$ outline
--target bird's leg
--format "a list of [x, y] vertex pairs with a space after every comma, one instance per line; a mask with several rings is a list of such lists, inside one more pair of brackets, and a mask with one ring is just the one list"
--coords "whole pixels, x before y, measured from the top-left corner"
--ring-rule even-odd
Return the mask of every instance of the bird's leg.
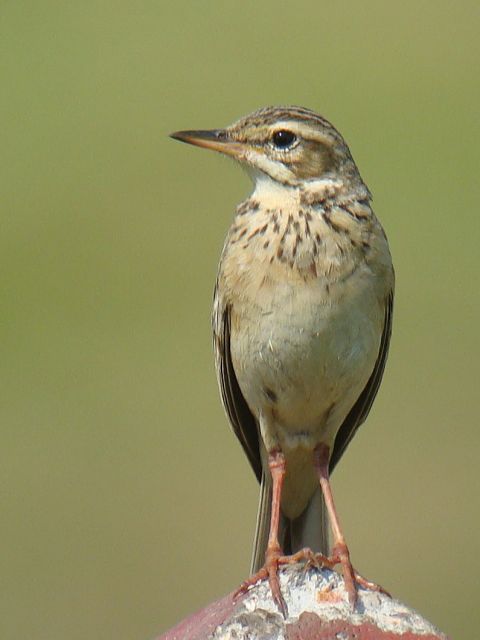
[[334, 502], [329, 477], [329, 464], [330, 452], [329, 447], [323, 444], [319, 444], [315, 449], [314, 454], [314, 464], [319, 480], [329, 516], [331, 526], [334, 540], [334, 544], [331, 555], [328, 559], [333, 566], [338, 563], [342, 565], [344, 580], [350, 603], [354, 606], [357, 599], [357, 593], [355, 583], [354, 571], [350, 560], [348, 547], [347, 547], [339, 521]]
[[329, 473], [329, 465], [330, 451], [329, 447], [324, 444], [320, 444], [315, 448], [314, 455], [314, 464], [319, 480], [329, 516], [331, 526], [334, 540], [334, 545], [330, 557], [320, 556], [319, 561], [332, 569], [337, 564], [341, 564], [343, 572], [345, 587], [350, 602], [353, 608], [357, 600], [357, 584], [373, 590], [385, 592], [381, 587], [368, 581], [355, 571], [351, 563], [349, 552], [339, 521], [333, 498], [330, 482]]
[[265, 557], [265, 567], [268, 573], [268, 578], [273, 598], [282, 613], [286, 618], [286, 605], [280, 590], [278, 574], [278, 561], [283, 554], [278, 538], [280, 515], [280, 510], [281, 496], [286, 470], [286, 463], [284, 455], [279, 449], [269, 453], [268, 458], [269, 469], [272, 477], [272, 489], [271, 518], [269, 536]]
[[324, 445], [320, 445], [315, 449], [314, 460], [329, 515], [335, 542], [331, 556], [326, 556], [306, 548], [288, 556], [284, 556], [278, 539], [281, 497], [286, 470], [286, 462], [283, 453], [279, 450], [272, 450], [267, 457], [272, 480], [271, 517], [268, 543], [265, 554], [265, 563], [259, 571], [243, 582], [235, 595], [242, 593], [261, 580], [268, 579], [274, 601], [286, 619], [288, 613], [285, 601], [281, 593], [278, 572], [279, 566], [296, 563], [300, 561], [306, 561], [306, 567], [315, 566], [315, 567], [326, 566], [333, 569], [338, 563], [342, 565], [346, 591], [353, 607], [357, 599], [356, 583], [371, 589], [383, 590], [362, 578], [354, 569], [350, 561], [348, 549], [337, 516], [330, 485], [328, 468], [329, 458], [329, 449]]
[[271, 521], [268, 542], [265, 555], [265, 564], [258, 572], [242, 583], [237, 593], [246, 591], [252, 585], [262, 579], [268, 578], [273, 598], [278, 607], [284, 616], [287, 617], [287, 609], [286, 604], [281, 593], [278, 575], [278, 566], [281, 564], [288, 564], [292, 562], [291, 556], [284, 556], [278, 540], [278, 536], [280, 517], [280, 506], [282, 489], [286, 471], [286, 463], [284, 455], [278, 448], [268, 453], [268, 464], [272, 479]]

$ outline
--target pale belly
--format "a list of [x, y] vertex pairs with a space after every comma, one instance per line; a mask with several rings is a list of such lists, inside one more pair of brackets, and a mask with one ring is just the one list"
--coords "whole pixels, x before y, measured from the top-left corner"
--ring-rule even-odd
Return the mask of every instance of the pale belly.
[[368, 278], [361, 274], [348, 283], [347, 295], [333, 295], [334, 302], [326, 304], [325, 288], [302, 285], [277, 284], [275, 290], [243, 307], [243, 315], [234, 317], [231, 340], [232, 360], [241, 390], [250, 408], [259, 421], [266, 451], [279, 446], [287, 458], [287, 480], [282, 503], [291, 503], [299, 507], [308, 500], [316, 485], [312, 462], [312, 450], [321, 441], [332, 447], [338, 429], [365, 386], [372, 372], [378, 355], [384, 316], [383, 306]]

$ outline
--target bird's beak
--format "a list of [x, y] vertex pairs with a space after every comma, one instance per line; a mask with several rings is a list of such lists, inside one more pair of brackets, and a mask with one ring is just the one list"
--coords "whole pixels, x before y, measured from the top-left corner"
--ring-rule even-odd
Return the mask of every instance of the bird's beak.
[[195, 130], [179, 131], [169, 134], [171, 138], [200, 147], [211, 149], [236, 158], [239, 158], [245, 150], [245, 145], [231, 139], [225, 129], [219, 129], [217, 130]]

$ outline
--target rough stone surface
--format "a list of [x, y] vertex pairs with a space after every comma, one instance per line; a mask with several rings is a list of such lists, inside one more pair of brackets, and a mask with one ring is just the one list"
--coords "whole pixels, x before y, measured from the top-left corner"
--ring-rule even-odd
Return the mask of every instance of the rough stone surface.
[[310, 569], [306, 572], [301, 564], [283, 568], [280, 574], [281, 589], [288, 607], [288, 615], [285, 620], [273, 602], [268, 583], [262, 581], [234, 601], [231, 593], [188, 618], [162, 636], [158, 640], [343, 640], [448, 640], [446, 636], [413, 610], [384, 594], [360, 588], [358, 601], [354, 611], [349, 605], [342, 578], [335, 571]]

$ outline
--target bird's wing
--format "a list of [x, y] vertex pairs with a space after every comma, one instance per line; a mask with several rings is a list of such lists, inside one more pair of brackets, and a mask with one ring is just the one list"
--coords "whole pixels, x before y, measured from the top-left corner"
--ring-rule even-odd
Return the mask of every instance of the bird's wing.
[[223, 305], [218, 295], [218, 288], [216, 287], [214, 298], [213, 329], [216, 371], [223, 404], [233, 429], [243, 448], [259, 482], [262, 476], [262, 467], [259, 444], [259, 436], [257, 423], [243, 396], [235, 374], [231, 357], [230, 342], [230, 322], [231, 309], [229, 305]]
[[386, 299], [384, 325], [380, 344], [379, 353], [372, 373], [364, 389], [342, 424], [336, 436], [329, 466], [330, 472], [332, 472], [360, 425], [365, 421], [370, 410], [380, 385], [384, 370], [388, 352], [391, 334], [393, 305], [393, 290]]

